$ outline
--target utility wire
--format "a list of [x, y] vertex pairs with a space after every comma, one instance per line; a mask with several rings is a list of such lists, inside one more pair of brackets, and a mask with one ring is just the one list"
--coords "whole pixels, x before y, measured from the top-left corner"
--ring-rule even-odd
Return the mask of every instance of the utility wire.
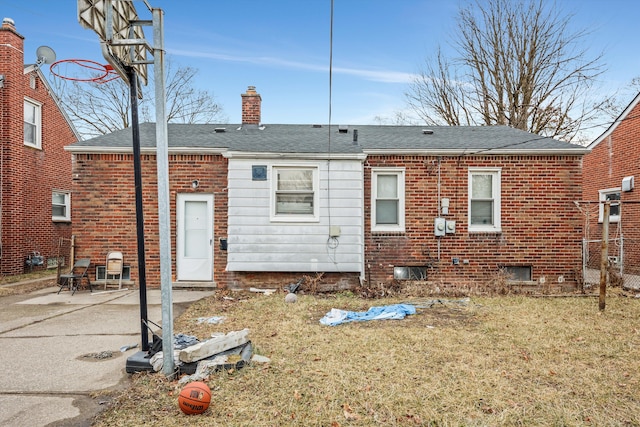
[[[536, 136], [536, 137], [519, 142], [506, 144], [502, 146], [489, 148], [472, 152], [462, 154], [458, 157], [461, 157], [489, 152], [501, 149], [508, 148], [544, 139], [553, 139], [552, 137], [542, 136]], [[608, 130], [612, 126], [617, 123], [621, 123], [625, 121], [630, 120], [636, 119], [640, 117], [640, 115], [636, 115], [632, 116], [628, 116], [622, 119], [613, 120], [607, 129]], [[600, 127], [603, 125], [595, 125], [585, 129]]]

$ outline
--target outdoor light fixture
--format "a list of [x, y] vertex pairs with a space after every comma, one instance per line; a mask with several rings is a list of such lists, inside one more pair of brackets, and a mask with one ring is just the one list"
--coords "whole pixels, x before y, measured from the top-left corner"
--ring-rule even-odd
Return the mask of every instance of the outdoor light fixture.
[[196, 179], [191, 182], [191, 185], [193, 189], [197, 189], [199, 186], [199, 180]]

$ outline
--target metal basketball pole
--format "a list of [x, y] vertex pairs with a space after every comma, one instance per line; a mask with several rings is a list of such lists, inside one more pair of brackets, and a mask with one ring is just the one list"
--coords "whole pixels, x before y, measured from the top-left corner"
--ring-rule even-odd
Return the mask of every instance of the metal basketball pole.
[[173, 314], [171, 272], [171, 251], [169, 189], [168, 144], [168, 128], [166, 116], [166, 94], [164, 74], [164, 59], [163, 10], [155, 8], [151, 11], [153, 16], [154, 52], [154, 69], [156, 120], [156, 146], [158, 193], [158, 211], [160, 266], [161, 304], [162, 310], [163, 372], [167, 377], [174, 374], [175, 368], [173, 353]]
[[145, 258], [144, 225], [142, 187], [140, 141], [138, 110], [137, 77], [135, 70], [132, 66], [126, 66], [125, 70], [129, 79], [131, 109], [134, 171], [136, 218], [137, 242], [139, 281], [141, 330], [141, 350], [147, 353], [149, 349], [147, 301], [146, 288], [146, 267]]

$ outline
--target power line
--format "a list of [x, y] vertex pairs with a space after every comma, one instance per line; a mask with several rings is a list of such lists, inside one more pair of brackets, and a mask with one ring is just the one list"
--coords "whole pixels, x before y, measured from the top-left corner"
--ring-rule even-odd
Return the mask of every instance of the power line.
[[[518, 142], [506, 144], [502, 146], [489, 148], [468, 153], [463, 153], [458, 157], [462, 157], [470, 155], [474, 155], [507, 148], [509, 148], [527, 143], [536, 141], [544, 139], [553, 139], [552, 137], [542, 136], [538, 136], [533, 138]], [[623, 122], [627, 120], [635, 119], [640, 117], [640, 115], [633, 116], [628, 116], [624, 118], [615, 120], [609, 125], [608, 129], [615, 124]], [[604, 126], [605, 125], [594, 125], [594, 126], [586, 128], [587, 129]]]

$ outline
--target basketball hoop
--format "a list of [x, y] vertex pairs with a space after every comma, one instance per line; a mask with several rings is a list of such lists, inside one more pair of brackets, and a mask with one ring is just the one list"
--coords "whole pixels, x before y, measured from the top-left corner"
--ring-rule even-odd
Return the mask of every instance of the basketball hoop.
[[[50, 67], [50, 72], [57, 77], [67, 80], [82, 82], [92, 82], [102, 84], [112, 81], [120, 77], [119, 75], [110, 64], [101, 64], [93, 60], [81, 59], [66, 59], [54, 62]], [[94, 73], [88, 77], [82, 77], [88, 73]], [[60, 68], [65, 67], [64, 71]], [[80, 74], [74, 74], [74, 71]]]

